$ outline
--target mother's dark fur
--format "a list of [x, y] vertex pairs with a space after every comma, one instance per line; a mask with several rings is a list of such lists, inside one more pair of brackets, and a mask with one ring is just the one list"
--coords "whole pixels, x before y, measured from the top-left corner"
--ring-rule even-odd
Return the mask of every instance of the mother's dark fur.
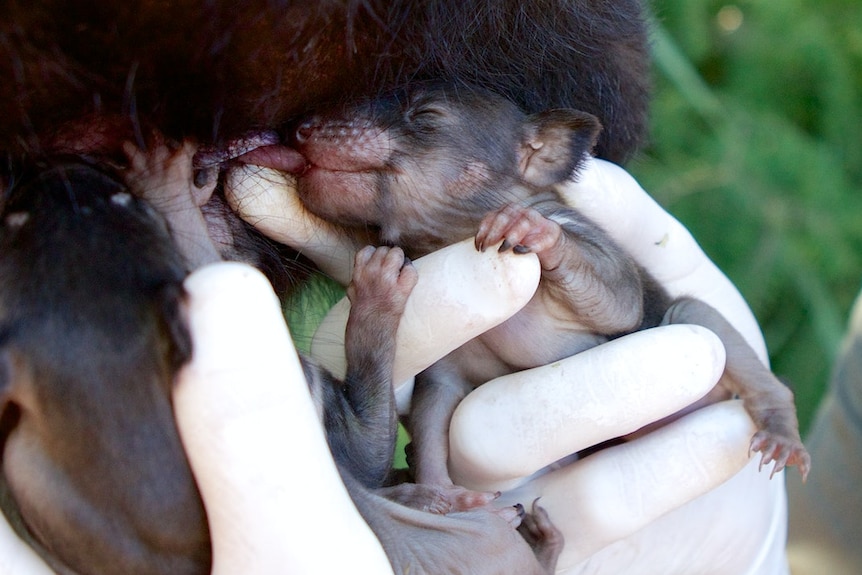
[[204, 1], [159, 2], [142, 0], [120, 3], [89, 3], [64, 0], [38, 0], [34, 2], [6, 2], [0, 12], [0, 115], [0, 151], [40, 153], [57, 126], [95, 114], [118, 114], [153, 124], [173, 139], [192, 138], [200, 142], [220, 143], [253, 128], [271, 128], [326, 103], [375, 93], [418, 80], [435, 79], [476, 84], [507, 95], [529, 112], [558, 107], [573, 107], [598, 116], [605, 128], [597, 149], [600, 156], [620, 162], [632, 155], [645, 134], [649, 83], [646, 32], [639, 1], [631, 0], [588, 2], [577, 0], [506, 1], [490, 0], [322, 0], [316, 3], [292, 0]]

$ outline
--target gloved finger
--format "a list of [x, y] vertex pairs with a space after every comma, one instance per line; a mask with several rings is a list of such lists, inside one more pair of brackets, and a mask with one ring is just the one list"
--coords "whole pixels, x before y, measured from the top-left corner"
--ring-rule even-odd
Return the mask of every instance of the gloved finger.
[[685, 295], [704, 300], [726, 316], [765, 362], [767, 356], [761, 333], [754, 317], [746, 303], [731, 282], [708, 258], [685, 227], [668, 213], [646, 193], [633, 177], [620, 167], [599, 159], [590, 159], [584, 166], [576, 181], [563, 186], [561, 192], [565, 201], [598, 223], [627, 250], [675, 297]]
[[669, 512], [631, 535], [608, 545], [586, 559], [570, 566], [566, 558], [566, 568], [557, 571], [569, 575], [616, 575], [623, 572], [629, 575], [666, 575], [670, 573], [709, 573], [713, 575], [789, 575], [784, 543], [787, 525], [786, 498], [783, 481], [769, 479], [768, 475], [758, 472], [758, 462], [752, 458], [747, 466], [723, 484], [682, 506]]
[[540, 496], [554, 523], [563, 533], [566, 544], [558, 566], [559, 570], [575, 565], [611, 543], [630, 536], [670, 511], [690, 502], [720, 485], [739, 472], [749, 460], [747, 446], [755, 427], [739, 401], [726, 401], [695, 411], [664, 427], [631, 441], [601, 451], [560, 469], [549, 472], [502, 496], [501, 506], [516, 501], [530, 501]]
[[716, 335], [700, 326], [672, 325], [634, 333], [549, 365], [500, 377], [477, 388], [460, 403], [451, 420], [449, 469], [456, 484], [482, 491], [505, 490], [544, 467], [580, 450], [628, 434], [679, 411], [707, 394], [719, 379], [724, 368], [724, 348]]
[[[535, 254], [518, 255], [511, 252], [500, 253], [495, 249], [477, 252], [471, 240], [466, 240], [425, 256], [413, 262], [418, 274], [418, 281], [408, 299], [396, 336], [396, 354], [393, 379], [399, 411], [404, 412], [409, 404], [413, 376], [461, 345], [512, 316], [530, 300], [538, 284], [541, 271]], [[311, 349], [312, 356], [337, 376], [342, 378], [346, 370], [344, 336], [350, 305], [345, 297], [334, 306], [319, 327], [313, 339]]]
[[350, 281], [354, 254], [360, 247], [355, 240], [335, 226], [310, 213], [300, 202], [293, 176], [273, 169], [250, 165], [242, 165], [230, 169], [225, 184], [225, 196], [230, 206], [247, 222], [272, 239], [292, 247], [310, 259], [325, 273], [343, 285], [347, 285]]
[[0, 512], [0, 575], [51, 575], [55, 572], [47, 566], [35, 552], [18, 537], [4, 516]]
[[[180, 372], [174, 396], [179, 429], [207, 510], [214, 552], [213, 573], [309, 573], [363, 571], [384, 573], [391, 572], [382, 548], [353, 505], [333, 463], [297, 356], [282, 316], [279, 303], [266, 279], [251, 267], [234, 263], [219, 263], [194, 272], [187, 280], [189, 324], [194, 344], [192, 361]], [[331, 553], [333, 541], [338, 541], [338, 553]]]

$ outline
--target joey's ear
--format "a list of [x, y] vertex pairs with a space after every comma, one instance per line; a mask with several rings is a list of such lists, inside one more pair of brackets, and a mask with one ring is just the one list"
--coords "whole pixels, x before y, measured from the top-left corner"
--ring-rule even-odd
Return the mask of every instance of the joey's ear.
[[[25, 371], [22, 359], [14, 349], [0, 342], [0, 447], [7, 436], [9, 432], [17, 423], [17, 407], [15, 397], [20, 391], [15, 384], [16, 378], [22, 377], [21, 370]], [[2, 458], [2, 451], [0, 451], [0, 458]]]
[[525, 181], [537, 186], [547, 186], [559, 183], [572, 178], [594, 146], [601, 128], [599, 120], [589, 113], [570, 109], [555, 109], [528, 116], [523, 140], [520, 144], [518, 155], [520, 172]]
[[187, 295], [181, 284], [168, 284], [160, 288], [156, 295], [159, 315], [161, 323], [169, 344], [169, 353], [168, 358], [169, 366], [172, 371], [178, 370], [191, 358], [193, 345], [187, 322], [184, 308]]

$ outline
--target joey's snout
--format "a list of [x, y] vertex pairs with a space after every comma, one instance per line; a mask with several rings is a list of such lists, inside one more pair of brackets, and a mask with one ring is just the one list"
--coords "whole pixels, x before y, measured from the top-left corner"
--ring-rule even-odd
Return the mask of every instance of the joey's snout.
[[308, 163], [317, 168], [339, 172], [372, 172], [387, 169], [391, 161], [394, 149], [393, 135], [387, 127], [371, 118], [361, 115], [346, 115], [313, 116], [300, 122], [293, 132], [292, 142], [297, 151], [304, 156]]
[[297, 127], [293, 134], [293, 141], [297, 144], [301, 145], [306, 143], [314, 134], [315, 128], [318, 124], [318, 120], [315, 116], [300, 123]]

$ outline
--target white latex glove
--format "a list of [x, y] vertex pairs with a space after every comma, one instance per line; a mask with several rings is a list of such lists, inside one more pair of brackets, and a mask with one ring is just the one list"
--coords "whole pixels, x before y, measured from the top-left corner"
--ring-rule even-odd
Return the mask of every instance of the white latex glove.
[[[769, 480], [768, 470], [758, 473], [756, 460], [745, 468], [753, 426], [738, 402], [726, 402], [693, 413], [660, 430], [529, 482], [504, 499], [530, 499], [539, 495], [568, 541], [559, 564], [559, 573], [688, 574], [776, 574], [788, 572], [784, 555], [786, 508], [783, 476]], [[512, 477], [514, 462], [529, 460], [531, 451], [577, 449], [633, 430], [638, 416], [647, 424], [660, 410], [675, 411], [676, 385], [714, 384], [723, 364], [722, 354], [714, 351], [719, 342], [702, 339], [702, 351], [696, 352], [695, 334], [668, 334], [684, 326], [668, 326], [612, 342], [570, 359], [574, 373], [562, 387], [542, 391], [541, 378], [533, 378], [533, 389], [522, 383], [520, 394], [504, 406], [495, 402], [513, 390], [502, 388], [506, 379], [530, 378], [520, 373], [485, 385], [463, 402], [453, 421], [452, 445], [470, 444], [470, 448], [459, 448], [452, 456], [453, 475], [479, 477], [470, 487], [486, 488]], [[674, 295], [690, 295], [702, 299], [721, 311], [738, 328], [766, 363], [765, 345], [752, 314], [732, 284], [706, 257], [683, 226], [661, 209], [622, 168], [595, 159], [566, 191], [566, 201], [602, 225]], [[534, 420], [532, 433], [517, 429], [509, 435], [495, 437], [502, 450], [493, 465], [478, 458], [492, 444], [476, 445], [476, 428], [486, 422], [523, 421], [529, 409]], [[567, 416], [578, 420], [577, 431], [569, 421], [552, 426], [543, 414], [561, 401], [573, 411]], [[690, 354], [698, 353], [690, 376], [680, 375]], [[666, 341], [656, 341], [658, 331]]]
[[5, 575], [50, 575], [54, 573], [39, 557], [34, 551], [18, 538], [5, 518], [0, 512], [0, 574]]
[[[256, 573], [278, 566], [297, 573], [321, 571], [321, 558], [335, 562], [333, 570], [367, 565], [370, 573], [389, 571], [378, 543], [361, 521], [345, 493], [327, 452], [274, 297], [261, 277], [247, 268], [219, 263], [190, 277], [192, 331], [197, 349], [192, 363], [183, 373], [176, 397], [179, 423], [210, 515], [217, 571]], [[766, 574], [786, 572], [782, 549], [786, 522], [783, 483], [757, 471], [755, 462], [715, 489], [745, 464], [752, 425], [738, 404], [730, 402], [696, 412], [661, 430], [529, 481], [504, 497], [528, 501], [538, 494], [567, 539], [559, 570], [569, 573], [691, 573]], [[546, 381], [530, 389], [539, 377], [518, 374], [487, 384], [461, 404], [452, 433], [454, 473], [475, 486], [511, 485], [561, 454], [629, 431], [672, 412], [711, 388], [724, 361], [719, 341], [706, 330], [671, 325], [606, 344], [573, 358], [580, 382], [568, 380], [562, 387]], [[595, 160], [570, 190], [572, 203], [603, 224], [674, 292], [695, 294], [722, 310], [763, 354], [763, 346], [752, 315], [729, 283], [706, 259], [682, 227], [658, 208], [620, 168]], [[400, 376], [407, 378], [483, 327], [503, 320], [483, 312], [467, 316], [464, 305], [476, 305], [467, 287], [476, 287], [511, 314], [519, 307], [515, 302], [531, 293], [531, 281], [512, 283], [530, 267], [530, 256], [490, 263], [501, 272], [482, 271], [472, 282], [468, 272], [477, 261], [466, 245], [441, 260], [445, 273], [430, 271], [423, 276], [428, 287], [417, 290], [425, 304], [408, 306], [398, 339], [419, 342], [399, 349]], [[0, 567], [4, 573], [38, 574], [51, 572], [1, 524]], [[333, 528], [350, 553], [321, 553], [319, 548], [331, 542]], [[482, 398], [509, 398], [507, 404], [490, 405]], [[281, 438], [299, 435], [308, 441], [288, 443]], [[287, 499], [298, 490], [315, 496]], [[296, 386], [283, 385], [292, 369]], [[323, 531], [327, 541], [314, 540]], [[319, 530], [306, 522], [319, 521]]]
[[[197, 348], [191, 365], [183, 371], [176, 398], [178, 420], [211, 520], [217, 572], [323, 572], [390, 572], [381, 548], [351, 505], [329, 457], [275, 298], [260, 275], [238, 264], [216, 264], [190, 277], [191, 327]], [[783, 482], [745, 462], [753, 427], [738, 402], [727, 402], [694, 413], [661, 430], [528, 481], [503, 496], [527, 502], [538, 494], [567, 539], [559, 572], [574, 573], [785, 574], [784, 548], [786, 520]], [[513, 485], [558, 455], [626, 432], [673, 412], [711, 387], [723, 365], [723, 351], [716, 337], [700, 328], [670, 326], [628, 336], [571, 358], [578, 372], [561, 387], [546, 382], [530, 388], [542, 374], [518, 374], [487, 384], [461, 404], [452, 433], [454, 473], [475, 486]], [[704, 299], [725, 313], [765, 357], [756, 322], [734, 288], [700, 251], [685, 230], [650, 200], [625, 171], [607, 163], [593, 160], [570, 191], [570, 202], [601, 223], [674, 293], [687, 293]], [[471, 316], [466, 329], [464, 303], [476, 304], [466, 287], [478, 287], [512, 314], [519, 307], [513, 302], [532, 293], [530, 281], [515, 284], [517, 266], [529, 269], [530, 256], [491, 263], [498, 272], [483, 272], [472, 282], [463, 262], [477, 263], [465, 245], [441, 260], [445, 273], [426, 272], [425, 301], [450, 307], [409, 305], [397, 337], [418, 343], [399, 349], [399, 366], [405, 379], [474, 334], [489, 318], [487, 310]], [[49, 570], [0, 523], [0, 573], [49, 574]], [[328, 227], [333, 244], [317, 246], [335, 268], [352, 245]], [[344, 552], [327, 554], [334, 536]], [[494, 396], [511, 400], [496, 407], [485, 402]], [[313, 243], [322, 237], [309, 229], [306, 238]], [[282, 438], [299, 436], [305, 441], [292, 443]]]
[[[477, 489], [509, 489], [500, 502], [530, 501], [538, 495], [567, 539], [558, 572], [577, 573], [778, 575], [788, 572], [784, 555], [786, 508], [783, 476], [758, 472], [756, 460], [748, 464], [748, 446], [755, 429], [739, 402], [727, 401], [693, 413], [660, 430], [525, 482], [525, 478], [563, 455], [635, 430], [676, 411], [711, 390], [723, 368], [724, 354], [719, 340], [705, 329], [688, 326], [669, 326], [627, 336], [556, 364], [505, 377], [484, 385], [464, 400], [455, 415], [450, 433], [452, 474], [460, 482]], [[766, 350], [755, 319], [736, 289], [702, 252], [685, 228], [658, 206], [622, 168], [600, 160], [590, 160], [576, 182], [565, 190], [567, 201], [601, 224], [675, 295], [691, 295], [706, 301], [729, 317], [766, 363]], [[477, 257], [463, 244], [460, 255], [448, 255], [439, 262], [418, 260], [421, 305], [409, 305], [398, 332], [399, 345], [397, 366], [414, 366], [396, 371], [405, 380], [475, 333], [476, 321], [467, 330], [458, 323], [465, 307], [489, 297], [511, 315], [520, 305], [501, 303], [493, 284], [510, 293], [524, 288], [512, 289], [510, 262], [490, 262], [489, 267], [502, 271], [470, 275]], [[323, 236], [337, 240], [321, 247], [298, 221], [315, 230], [315, 220], [297, 204], [290, 179], [266, 176], [267, 186], [247, 179], [248, 171], [241, 176], [248, 185], [234, 205], [243, 206], [250, 221], [293, 222], [291, 227], [277, 229], [274, 236], [314, 256], [349, 246], [325, 225]], [[319, 330], [313, 350], [337, 372], [344, 367], [338, 348], [348, 307], [337, 305]], [[399, 386], [402, 403], [410, 385]], [[343, 267], [335, 277], [350, 277]], [[489, 327], [501, 319], [486, 317]]]
[[[185, 285], [190, 295], [189, 322], [194, 344], [193, 359], [179, 374], [174, 400], [179, 429], [207, 510], [212, 539], [214, 562], [212, 573], [225, 575], [286, 573], [309, 575], [324, 573], [391, 573], [391, 567], [379, 543], [353, 506], [332, 460], [277, 299], [265, 277], [244, 264], [220, 263], [200, 269], [188, 278]], [[46, 575], [53, 573], [13, 532], [0, 513], [0, 575]], [[332, 553], [333, 540], [337, 542], [338, 553]]]

